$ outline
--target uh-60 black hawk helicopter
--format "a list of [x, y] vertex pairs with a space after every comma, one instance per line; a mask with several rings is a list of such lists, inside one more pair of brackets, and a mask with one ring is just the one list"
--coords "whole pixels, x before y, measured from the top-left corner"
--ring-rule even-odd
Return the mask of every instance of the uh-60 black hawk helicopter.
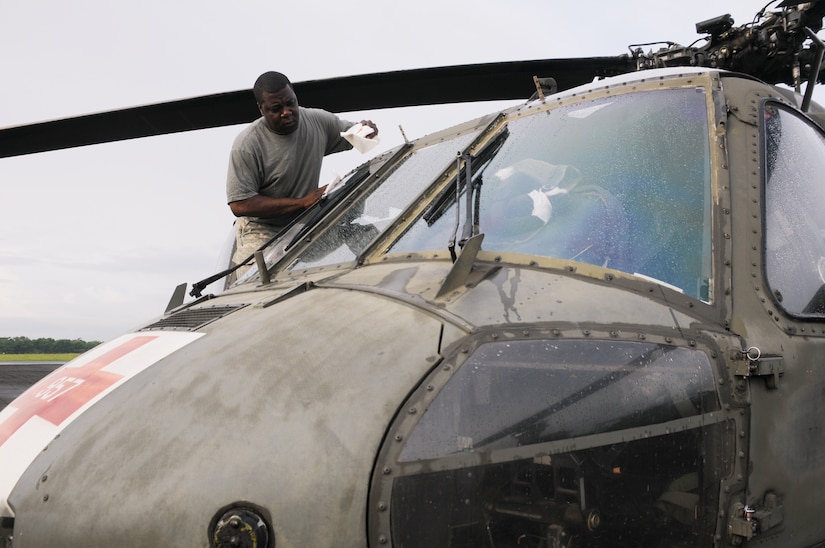
[[[402, 105], [533, 96], [525, 103], [402, 145], [353, 170], [338, 188], [247, 261], [252, 268], [217, 295], [199, 293], [232, 269], [193, 285], [194, 300], [184, 302], [182, 285], [162, 316], [81, 356], [42, 380], [0, 413], [0, 508], [5, 544], [14, 548], [112, 546], [631, 547], [738, 546], [825, 546], [825, 204], [825, 113], [811, 99], [812, 87], [823, 80], [821, 30], [825, 3], [784, 1], [739, 27], [727, 16], [696, 25], [705, 39], [697, 46], [632, 47], [629, 55], [438, 68], [296, 83], [301, 103], [341, 111]], [[0, 131], [0, 150], [6, 155], [247, 121], [258, 113], [248, 91]]]

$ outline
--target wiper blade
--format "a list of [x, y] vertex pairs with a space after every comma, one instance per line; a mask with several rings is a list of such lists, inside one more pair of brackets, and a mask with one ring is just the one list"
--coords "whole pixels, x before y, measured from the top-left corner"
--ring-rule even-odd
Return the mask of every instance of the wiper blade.
[[255, 258], [255, 254], [265, 249], [288, 232], [291, 228], [304, 217], [300, 216], [291, 222], [274, 236], [258, 248], [253, 253], [237, 264], [231, 267], [193, 284], [190, 296], [197, 298], [201, 297], [203, 290], [209, 285], [233, 273], [243, 266], [248, 265]]
[[[456, 167], [457, 179], [455, 187], [456, 219], [452, 235], [448, 243], [448, 249], [453, 263], [455, 263], [457, 258], [455, 250], [457, 233], [460, 222], [460, 194], [462, 186], [461, 174], [465, 174], [463, 184], [467, 201], [467, 218], [465, 222], [462, 238], [458, 245], [462, 247], [469, 237], [467, 231], [472, 229], [470, 209], [471, 211], [473, 188], [472, 155], [466, 153], [457, 155], [457, 163]], [[462, 159], [464, 162], [464, 168], [461, 167]]]
[[[443, 215], [446, 210], [460, 194], [461, 185], [466, 179], [463, 168], [451, 182], [433, 201], [425, 211], [422, 217], [429, 227], [433, 224]], [[496, 155], [503, 144], [509, 136], [509, 130], [505, 127], [486, 145], [475, 155], [471, 155], [472, 161], [479, 165], [486, 165]], [[456, 193], [457, 184], [459, 187]]]

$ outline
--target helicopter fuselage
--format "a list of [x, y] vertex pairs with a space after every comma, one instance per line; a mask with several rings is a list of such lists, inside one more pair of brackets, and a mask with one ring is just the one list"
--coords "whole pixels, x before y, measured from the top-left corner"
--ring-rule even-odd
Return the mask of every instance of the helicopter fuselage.
[[825, 498], [825, 431], [817, 420], [825, 406], [825, 323], [825, 222], [817, 212], [824, 194], [825, 142], [818, 112], [800, 113], [794, 95], [740, 75], [712, 70], [680, 69], [629, 74], [549, 96], [415, 141], [358, 168], [340, 190], [261, 254], [264, 276], [254, 268], [226, 291], [179, 306], [143, 327], [106, 343], [49, 375], [0, 413], [0, 457], [15, 465], [2, 475], [3, 531], [16, 548], [47, 546], [406, 546], [809, 546], [825, 541], [825, 523], [817, 517]]

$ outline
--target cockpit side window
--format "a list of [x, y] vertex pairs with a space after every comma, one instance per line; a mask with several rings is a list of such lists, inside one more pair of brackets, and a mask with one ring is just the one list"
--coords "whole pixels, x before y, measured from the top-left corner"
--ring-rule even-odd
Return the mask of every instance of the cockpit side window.
[[791, 316], [825, 318], [825, 217], [821, 214], [825, 202], [825, 136], [812, 123], [776, 103], [766, 103], [763, 108], [764, 184], [765, 221], [764, 232], [765, 272], [774, 300]]

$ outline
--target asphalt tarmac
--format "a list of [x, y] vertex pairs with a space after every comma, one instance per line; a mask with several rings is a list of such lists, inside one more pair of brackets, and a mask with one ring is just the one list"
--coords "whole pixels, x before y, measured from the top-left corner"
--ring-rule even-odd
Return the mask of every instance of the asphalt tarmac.
[[19, 395], [32, 385], [65, 362], [0, 362], [0, 409], [4, 408]]

